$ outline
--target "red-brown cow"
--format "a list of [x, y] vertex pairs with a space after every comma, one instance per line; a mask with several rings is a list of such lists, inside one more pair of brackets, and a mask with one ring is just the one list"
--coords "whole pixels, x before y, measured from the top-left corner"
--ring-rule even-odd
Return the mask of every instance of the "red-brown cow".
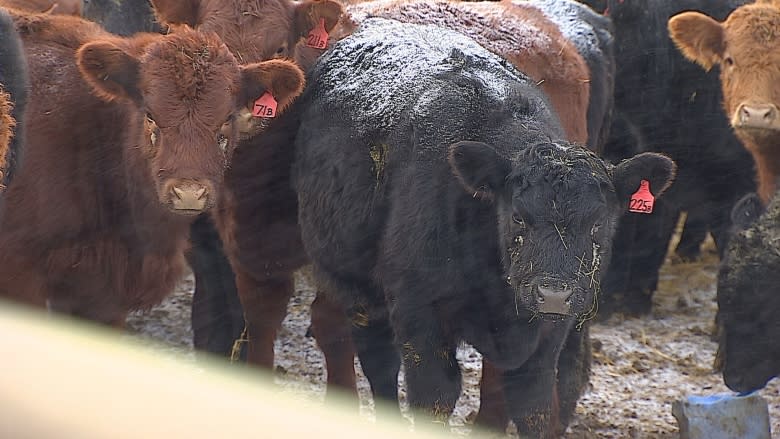
[[[273, 364], [273, 342], [286, 312], [286, 305], [293, 292], [293, 272], [307, 262], [297, 226], [297, 198], [290, 186], [289, 174], [293, 151], [290, 138], [297, 130], [293, 120], [283, 117], [272, 122], [268, 136], [254, 136], [253, 130], [241, 128], [245, 134], [231, 167], [225, 176], [226, 182], [215, 217], [226, 253], [230, 260], [240, 294], [249, 335], [249, 362], [270, 368]], [[217, 33], [240, 61], [249, 62], [275, 57], [292, 57], [304, 68], [314, 62], [323, 50], [306, 46], [301, 40], [320, 25], [329, 34], [339, 21], [342, 11], [340, 4], [331, 0], [309, 0], [301, 2], [286, 0], [252, 1], [241, 3], [225, 0], [152, 0], [158, 20], [175, 32], [183, 24]], [[342, 374], [348, 385], [354, 386], [354, 372], [350, 369]], [[328, 378], [342, 384], [333, 373]], [[260, 40], [255, 35], [272, 35]], [[194, 267], [196, 273], [203, 267]]]
[[[299, 42], [322, 24], [324, 31], [329, 32], [337, 25], [342, 12], [341, 5], [334, 0], [307, 0], [296, 2], [289, 0], [250, 0], [246, 1], [224, 0], [151, 0], [159, 22], [173, 30], [182, 25], [186, 25], [202, 31], [212, 31], [219, 35], [237, 59], [242, 63], [257, 62], [274, 58], [293, 58], [298, 60], [310, 51]], [[310, 53], [317, 57], [322, 51], [316, 50]], [[307, 64], [298, 62], [304, 69]]]
[[110, 35], [92, 23], [74, 17], [24, 14], [15, 10], [13, 19], [23, 40], [33, 86], [27, 109], [28, 132], [25, 159], [8, 189], [0, 229], [0, 294], [82, 317], [122, 326], [128, 310], [149, 308], [169, 293], [182, 275], [190, 223], [196, 215], [215, 206], [238, 137], [237, 114], [267, 92], [278, 100], [280, 113], [302, 91], [303, 73], [290, 61], [276, 60], [241, 66], [217, 35], [182, 29], [172, 35], [140, 34], [130, 39]]
[[780, 2], [764, 0], [737, 8], [721, 23], [706, 15], [696, 12], [684, 12], [672, 17], [667, 24], [672, 39], [686, 57], [708, 70], [716, 64], [720, 65], [720, 76], [724, 99], [723, 105], [737, 136], [755, 159], [757, 171], [758, 192], [765, 205], [775, 191], [775, 182], [780, 173], [780, 151], [777, 147], [780, 135]]
[[82, 16], [83, 8], [83, 0], [0, 0], [0, 6], [8, 8], [16, 9], [33, 12], [46, 13], [65, 15]]

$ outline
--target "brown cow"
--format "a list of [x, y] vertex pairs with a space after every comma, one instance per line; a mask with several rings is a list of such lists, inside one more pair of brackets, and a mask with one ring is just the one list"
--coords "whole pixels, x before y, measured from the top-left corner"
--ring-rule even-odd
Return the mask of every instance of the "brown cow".
[[774, 0], [741, 6], [735, 10], [721, 23], [706, 15], [696, 12], [684, 12], [672, 17], [667, 24], [672, 39], [686, 57], [708, 70], [716, 64], [720, 65], [720, 76], [724, 98], [723, 105], [737, 136], [754, 158], [756, 163], [759, 195], [765, 205], [775, 191], [775, 182], [780, 173], [780, 150], [776, 149], [780, 138], [780, 52], [780, 1]]
[[[309, 52], [298, 43], [323, 21], [325, 31], [330, 32], [336, 26], [342, 13], [341, 5], [334, 0], [306, 0], [299, 2], [288, 0], [251, 0], [238, 2], [234, 0], [151, 0], [158, 21], [173, 30], [182, 25], [186, 25], [204, 31], [212, 31], [219, 35], [237, 59], [242, 63], [257, 62], [274, 58], [299, 58], [302, 52]], [[314, 53], [318, 56], [322, 51], [317, 49]]]
[[0, 6], [8, 8], [40, 13], [45, 13], [78, 16], [82, 16], [83, 12], [83, 0], [0, 0]]
[[500, 2], [471, 2], [408, 0], [376, 0], [368, 2], [357, 2], [347, 7], [347, 16], [340, 29], [333, 33], [336, 38], [352, 32], [360, 21], [370, 16], [395, 19], [404, 22], [423, 24], [432, 24], [458, 31], [472, 38], [484, 47], [509, 61], [539, 84], [549, 98], [560, 119], [568, 140], [585, 145], [588, 141], [587, 116], [590, 71], [585, 61], [572, 44], [542, 12], [531, 4], [513, 3], [507, 0]]
[[241, 66], [217, 35], [182, 29], [172, 35], [140, 34], [128, 39], [110, 35], [95, 24], [74, 17], [24, 14], [13, 10], [16, 27], [22, 37], [29, 66], [32, 87], [27, 112], [26, 157], [8, 188], [0, 230], [0, 294], [82, 317], [122, 326], [128, 310], [149, 308], [169, 293], [182, 275], [189, 228], [196, 215], [216, 204], [238, 136], [237, 114], [267, 92], [277, 99], [280, 113], [302, 91], [303, 73], [290, 61], [276, 60]]

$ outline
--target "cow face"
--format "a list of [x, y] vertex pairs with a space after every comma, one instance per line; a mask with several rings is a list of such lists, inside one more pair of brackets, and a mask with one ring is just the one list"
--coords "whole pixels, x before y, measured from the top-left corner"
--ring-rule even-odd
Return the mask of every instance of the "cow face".
[[719, 342], [715, 368], [722, 371], [725, 384], [731, 389], [738, 392], [750, 392], [763, 387], [771, 379], [780, 373], [780, 344], [775, 340], [780, 333], [780, 320], [776, 317], [780, 309], [780, 295], [777, 290], [780, 261], [780, 244], [777, 239], [777, 216], [780, 211], [780, 200], [776, 196], [765, 210], [757, 194], [749, 194], [739, 201], [732, 210], [732, 220], [738, 229], [732, 236], [721, 263], [718, 275], [717, 296], [718, 310], [717, 315]]
[[335, 27], [342, 12], [342, 7], [338, 2], [331, 0], [308, 0], [297, 2], [284, 0], [150, 0], [161, 23], [170, 27], [185, 25], [201, 30], [216, 32], [241, 63], [257, 62], [274, 58], [294, 58], [298, 49], [298, 43], [324, 20], [324, 28], [328, 33]]
[[160, 202], [174, 212], [182, 214], [197, 214], [213, 206], [238, 137], [237, 119], [260, 96], [270, 93], [278, 102], [278, 111], [282, 111], [303, 89], [303, 73], [291, 61], [275, 60], [241, 66], [217, 36], [188, 30], [168, 35], [146, 35], [131, 39], [91, 42], [81, 47], [77, 53], [77, 63], [82, 74], [98, 96], [106, 100], [119, 100], [131, 103], [130, 124], [139, 127], [140, 138], [130, 147], [138, 149], [148, 163], [151, 177], [154, 181]]
[[752, 145], [759, 147], [766, 144], [761, 138], [780, 135], [780, 58], [780, 8], [767, 2], [742, 6], [732, 12], [725, 22], [721, 23], [703, 14], [696, 12], [685, 12], [672, 17], [668, 24], [670, 34], [673, 40], [687, 58], [698, 63], [708, 70], [715, 64], [720, 64], [720, 74], [724, 98], [724, 106], [732, 125], [740, 137], [753, 139]]
[[671, 160], [659, 154], [641, 154], [625, 161], [614, 167], [604, 162], [586, 149], [566, 144], [545, 143], [529, 147], [514, 158], [501, 157], [492, 146], [478, 142], [458, 142], [450, 148], [450, 164], [469, 194], [493, 200], [497, 213], [499, 242], [503, 251], [504, 271], [518, 301], [533, 312], [545, 316], [562, 315], [589, 318], [594, 312], [602, 272], [606, 271], [618, 217], [628, 207], [630, 195], [639, 188], [641, 179], [648, 180], [656, 195], [664, 191], [672, 178], [675, 167]]

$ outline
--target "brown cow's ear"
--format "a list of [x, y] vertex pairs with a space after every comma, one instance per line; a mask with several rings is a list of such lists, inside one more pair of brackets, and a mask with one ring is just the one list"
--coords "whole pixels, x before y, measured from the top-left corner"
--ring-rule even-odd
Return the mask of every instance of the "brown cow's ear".
[[176, 26], [185, 24], [191, 27], [195, 27], [199, 24], [200, 6], [201, 0], [150, 0], [154, 10], [158, 22], [165, 26]]
[[138, 87], [140, 67], [140, 61], [109, 41], [95, 41], [83, 45], [76, 54], [77, 64], [83, 76], [98, 96], [108, 101], [120, 98], [137, 102], [141, 102], [141, 93]]
[[329, 33], [336, 27], [343, 12], [341, 4], [332, 0], [305, 0], [295, 5], [293, 25], [294, 25], [293, 34], [298, 38], [303, 37], [308, 35], [312, 29], [319, 25], [321, 19], [324, 19], [325, 30]]
[[684, 12], [669, 18], [668, 27], [670, 37], [686, 58], [699, 64], [707, 70], [721, 61], [725, 48], [725, 37], [723, 28], [720, 23], [708, 16], [698, 12]]
[[295, 63], [285, 60], [271, 60], [263, 62], [250, 64], [241, 67], [242, 83], [241, 102], [246, 102], [251, 111], [254, 101], [268, 90], [277, 102], [277, 111], [281, 112], [302, 92], [305, 82], [304, 74]]
[[627, 208], [631, 197], [639, 188], [642, 180], [648, 180], [651, 193], [656, 197], [662, 195], [672, 183], [676, 174], [676, 164], [667, 156], [655, 153], [642, 153], [622, 161], [613, 168], [613, 183], [621, 205]]

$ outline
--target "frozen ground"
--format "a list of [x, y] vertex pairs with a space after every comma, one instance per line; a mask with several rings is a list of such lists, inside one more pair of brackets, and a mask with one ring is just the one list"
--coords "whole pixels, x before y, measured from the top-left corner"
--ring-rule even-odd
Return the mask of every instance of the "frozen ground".
[[[715, 287], [717, 260], [712, 244], [708, 242], [701, 261], [693, 263], [675, 263], [670, 257], [663, 269], [659, 289], [654, 298], [654, 314], [643, 318], [624, 320], [614, 316], [609, 322], [593, 325], [591, 332], [594, 345], [594, 361], [590, 389], [579, 402], [576, 416], [565, 438], [678, 438], [676, 422], [671, 413], [671, 402], [686, 395], [704, 395], [729, 391], [722, 382], [721, 376], [711, 371], [717, 345], [710, 337], [716, 310]], [[302, 276], [297, 282], [297, 292], [289, 306], [289, 313], [276, 345], [276, 381], [288, 391], [301, 395], [313, 404], [323, 400], [325, 376], [322, 356], [313, 339], [306, 336], [313, 291]], [[193, 361], [189, 313], [193, 283], [189, 275], [166, 302], [147, 313], [132, 315], [128, 326], [133, 332], [163, 343], [172, 350], [186, 353], [189, 361]], [[467, 347], [458, 354], [464, 372], [464, 393], [450, 422], [461, 432], [467, 432], [478, 406], [478, 388], [481, 365], [479, 354]], [[759, 393], [769, 401], [773, 433], [780, 436], [780, 381], [775, 380]], [[367, 381], [360, 375], [361, 413], [372, 417], [373, 407], [369, 400]]]

